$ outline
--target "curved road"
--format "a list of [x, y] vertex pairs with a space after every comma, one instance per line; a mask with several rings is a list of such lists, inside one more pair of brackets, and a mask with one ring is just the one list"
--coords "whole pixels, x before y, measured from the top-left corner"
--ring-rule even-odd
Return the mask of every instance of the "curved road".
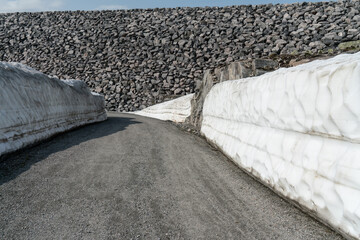
[[50, 141], [8, 157], [0, 163], [0, 239], [308, 239], [343, 239], [339, 235], [295, 208], [240, 170], [220, 153], [210, 148], [205, 140], [182, 131], [170, 123], [132, 115], [111, 113], [107, 121], [87, 126], [57, 136]]

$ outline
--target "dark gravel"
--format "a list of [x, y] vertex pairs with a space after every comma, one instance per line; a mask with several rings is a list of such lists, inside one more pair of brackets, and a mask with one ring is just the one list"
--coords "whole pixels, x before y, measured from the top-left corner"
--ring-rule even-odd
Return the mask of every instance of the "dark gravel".
[[339, 235], [291, 205], [243, 172], [219, 152], [214, 150], [200, 137], [181, 131], [171, 123], [125, 114], [110, 114], [109, 119], [104, 122], [84, 127], [58, 136], [50, 141], [9, 157], [0, 163], [0, 239], [277, 239], [342, 239]]

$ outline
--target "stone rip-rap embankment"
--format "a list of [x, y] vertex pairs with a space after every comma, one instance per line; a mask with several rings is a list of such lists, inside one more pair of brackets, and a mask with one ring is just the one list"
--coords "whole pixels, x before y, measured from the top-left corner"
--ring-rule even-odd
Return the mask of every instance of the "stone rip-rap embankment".
[[75, 80], [60, 80], [54, 77], [50, 77], [27, 66], [17, 63], [6, 63], [0, 62], [0, 156], [4, 154], [12, 152], [45, 139], [55, 134], [86, 124], [102, 121], [107, 118], [105, 107], [104, 97], [96, 93], [91, 93], [90, 90], [83, 81]]
[[[104, 95], [107, 110], [134, 111], [174, 97], [195, 92], [196, 80], [202, 81], [204, 69], [212, 70], [232, 62], [245, 59], [266, 58], [278, 59], [280, 64], [286, 64], [286, 59], [297, 58], [298, 54], [322, 53], [329, 54], [336, 53], [360, 46], [346, 43], [360, 40], [360, 1], [349, 1], [310, 3], [301, 3], [280, 5], [236, 6], [220, 8], [189, 8], [101, 11], [22, 13], [0, 14], [0, 61], [21, 62], [49, 75], [55, 75], [63, 79], [77, 79], [84, 80], [92, 90]], [[277, 58], [281, 55], [286, 58]]]

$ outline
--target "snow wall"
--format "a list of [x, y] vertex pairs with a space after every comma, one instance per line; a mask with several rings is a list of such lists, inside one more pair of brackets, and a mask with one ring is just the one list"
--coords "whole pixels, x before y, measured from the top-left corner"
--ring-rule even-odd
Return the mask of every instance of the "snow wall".
[[190, 116], [191, 112], [191, 99], [193, 98], [194, 94], [188, 94], [188, 95], [181, 97], [165, 102], [151, 106], [140, 111], [134, 112], [134, 114], [163, 120], [169, 120], [175, 122], [184, 122], [187, 117]]
[[103, 96], [92, 93], [84, 82], [77, 80], [60, 80], [56, 78], [50, 77], [24, 65], [17, 63], [8, 63], [0, 62], [0, 155], [11, 152], [49, 137], [57, 133], [61, 132], [86, 124], [105, 120], [107, 118], [104, 106], [105, 102]]
[[207, 139], [215, 144], [238, 165], [287, 198], [294, 200], [346, 236], [360, 238], [360, 72], [360, 53], [350, 55], [340, 55], [332, 59], [317, 61], [291, 68], [279, 70], [257, 77], [225, 82], [215, 85], [205, 99], [201, 131]]

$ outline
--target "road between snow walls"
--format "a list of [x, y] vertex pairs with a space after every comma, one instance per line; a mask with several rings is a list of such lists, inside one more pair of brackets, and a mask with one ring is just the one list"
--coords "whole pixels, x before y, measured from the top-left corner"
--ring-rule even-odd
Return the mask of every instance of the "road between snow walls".
[[[360, 239], [360, 80], [360, 53], [339, 55], [331, 59], [314, 61], [309, 63], [290, 68], [284, 68], [256, 77], [223, 82], [215, 85], [206, 96], [202, 112], [201, 133], [211, 142], [217, 146], [240, 167], [283, 196], [295, 202], [348, 238]], [[167, 115], [166, 120], [178, 119], [179, 111], [179, 104], [189, 106], [193, 96], [186, 96], [174, 100], [165, 105], [156, 105], [152, 107], [152, 117], [157, 118], [155, 109], [161, 117], [165, 111]], [[181, 115], [191, 115], [188, 109], [183, 108]], [[145, 109], [139, 113], [144, 116], [149, 111]], [[163, 110], [161, 106], [167, 106]]]
[[56, 78], [50, 77], [22, 64], [16, 63], [8, 63], [0, 62], [0, 156], [17, 150], [45, 139], [55, 134], [86, 124], [102, 121], [107, 118], [105, 110], [105, 106], [104, 97], [95, 93], [91, 93], [85, 82], [77, 80], [60, 80]]

